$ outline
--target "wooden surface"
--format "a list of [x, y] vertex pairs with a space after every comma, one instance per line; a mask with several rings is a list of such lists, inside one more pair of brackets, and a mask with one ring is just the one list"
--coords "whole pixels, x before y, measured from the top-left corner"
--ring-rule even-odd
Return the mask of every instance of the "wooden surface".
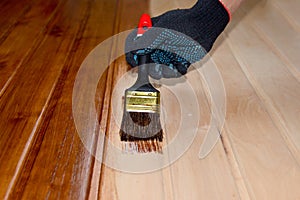
[[[104, 40], [118, 33], [135, 27], [140, 15], [145, 12], [156, 15], [174, 7], [192, 5], [193, 1], [178, 0], [167, 3], [163, 1], [112, 0], [54, 0], [50, 1], [34, 0], [2, 0], [0, 4], [0, 160], [0, 199], [174, 199], [179, 200], [190, 199], [300, 199], [299, 187], [300, 183], [300, 67], [300, 15], [298, 10], [300, 2], [296, 0], [275, 0], [261, 1], [254, 5], [253, 1], [246, 2], [234, 16], [230, 24], [216, 42], [211, 56], [222, 76], [226, 93], [227, 110], [225, 123], [221, 137], [211, 153], [203, 159], [198, 158], [200, 144], [204, 141], [210, 121], [210, 106], [203, 83], [193, 79], [193, 71], [187, 76], [192, 83], [197, 85], [201, 120], [198, 133], [192, 145], [180, 159], [164, 169], [149, 173], [135, 174], [118, 171], [104, 165], [87, 151], [77, 134], [72, 113], [72, 94], [75, 78], [81, 64], [91, 50]], [[99, 122], [91, 132], [96, 133], [103, 130], [114, 144], [119, 145], [118, 136], [114, 133], [119, 130], [112, 118], [112, 93], [119, 80], [128, 69], [123, 56], [110, 66], [99, 82], [95, 99]], [[166, 135], [166, 143], [171, 140], [177, 128], [172, 124], [180, 119], [180, 111], [176, 111], [176, 98], [167, 90], [162, 89], [163, 103], [166, 113], [163, 119]], [[105, 158], [106, 154], [105, 146], [97, 145], [103, 136], [99, 135], [89, 141]]]

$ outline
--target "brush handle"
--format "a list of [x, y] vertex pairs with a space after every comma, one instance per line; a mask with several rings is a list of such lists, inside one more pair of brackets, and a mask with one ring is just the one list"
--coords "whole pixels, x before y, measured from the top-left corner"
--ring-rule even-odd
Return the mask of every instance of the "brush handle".
[[129, 90], [133, 91], [137, 91], [154, 92], [159, 92], [158, 90], [154, 88], [152, 84], [150, 83], [148, 73], [148, 68], [147, 63], [149, 63], [150, 58], [150, 54], [138, 54], [138, 75], [137, 79], [135, 83]]
[[[137, 83], [144, 84], [142, 85], [149, 83], [148, 70], [146, 63], [149, 63], [150, 58], [150, 54], [140, 53], [137, 54], [138, 58], [138, 78], [136, 82]], [[152, 27], [152, 23], [151, 18], [148, 14], [143, 14], [139, 20], [137, 37], [141, 37], [144, 33]]]
[[[149, 63], [150, 59], [150, 53], [146, 54], [144, 50], [141, 49], [141, 51], [136, 51], [137, 58], [138, 62], [138, 77], [136, 83], [129, 89], [134, 90], [155, 92], [159, 92], [150, 84], [148, 73], [148, 68], [147, 63]], [[148, 30], [152, 27], [152, 22], [150, 16], [146, 14], [143, 14], [140, 19], [138, 27], [138, 32], [137, 36], [138, 38], [142, 36]]]
[[143, 55], [138, 55], [138, 74], [137, 83], [144, 84], [142, 85], [149, 83], [148, 69], [147, 64], [149, 62], [150, 56], [149, 54], [141, 54]]

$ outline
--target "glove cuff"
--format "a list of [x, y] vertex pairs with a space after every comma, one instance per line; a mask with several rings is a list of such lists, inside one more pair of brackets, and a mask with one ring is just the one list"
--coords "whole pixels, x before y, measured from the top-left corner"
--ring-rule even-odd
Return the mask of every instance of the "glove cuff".
[[229, 16], [229, 22], [231, 20], [232, 14], [230, 10], [225, 4], [223, 1], [224, 0], [219, 0], [219, 1], [223, 6], [227, 12]]

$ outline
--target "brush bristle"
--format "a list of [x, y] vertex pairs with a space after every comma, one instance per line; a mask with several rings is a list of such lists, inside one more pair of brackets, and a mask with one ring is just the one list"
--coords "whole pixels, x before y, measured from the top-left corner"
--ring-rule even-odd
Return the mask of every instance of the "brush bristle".
[[160, 152], [161, 150], [161, 145], [163, 138], [163, 132], [161, 126], [159, 113], [155, 113], [133, 112], [128, 112], [124, 111], [124, 113], [120, 131], [120, 135], [121, 141], [128, 142], [128, 149], [135, 149], [139, 152], [153, 152], [151, 151]]
[[122, 147], [123, 150], [128, 153], [147, 153], [149, 152], [162, 153], [162, 142], [161, 142], [157, 140], [149, 140], [147, 141], [143, 140], [139, 140], [141, 141], [123, 142]]

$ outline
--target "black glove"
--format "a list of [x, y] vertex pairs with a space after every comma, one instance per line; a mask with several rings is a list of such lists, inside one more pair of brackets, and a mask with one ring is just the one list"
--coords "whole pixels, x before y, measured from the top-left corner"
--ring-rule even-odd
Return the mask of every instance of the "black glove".
[[218, 0], [199, 0], [191, 9], [181, 9], [169, 11], [157, 17], [152, 18], [153, 28], [144, 33], [144, 35], [136, 39], [137, 31], [136, 29], [127, 37], [125, 46], [126, 60], [133, 67], [137, 66], [136, 56], [138, 48], [145, 53], [151, 54], [151, 64], [149, 69], [149, 73], [154, 79], [177, 77], [186, 73], [188, 68], [191, 64], [200, 60], [205, 56], [206, 52], [210, 51], [214, 42], [224, 29], [229, 21], [229, 14], [223, 6]]

